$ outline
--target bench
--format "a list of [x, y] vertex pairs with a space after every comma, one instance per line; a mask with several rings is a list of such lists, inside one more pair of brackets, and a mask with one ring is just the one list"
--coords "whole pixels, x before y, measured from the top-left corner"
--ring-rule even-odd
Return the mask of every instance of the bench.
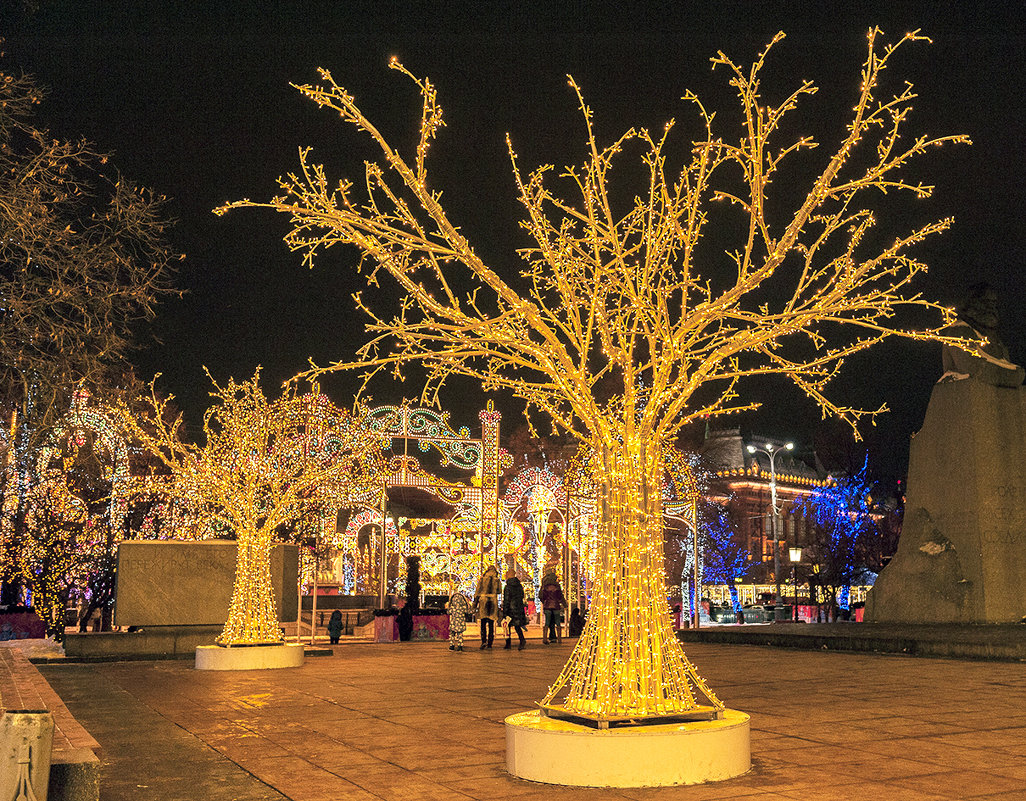
[[97, 801], [99, 794], [99, 762], [95, 753], [99, 745], [78, 722], [36, 668], [18, 648], [4, 646], [0, 651], [0, 712], [7, 710], [46, 710], [51, 713], [54, 723], [53, 743], [48, 798], [52, 801]]

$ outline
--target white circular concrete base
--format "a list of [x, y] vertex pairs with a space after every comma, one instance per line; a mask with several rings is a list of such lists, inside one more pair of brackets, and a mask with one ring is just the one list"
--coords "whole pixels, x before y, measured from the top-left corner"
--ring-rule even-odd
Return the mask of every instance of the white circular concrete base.
[[284, 643], [275, 645], [239, 646], [227, 647], [216, 645], [205, 645], [196, 647], [195, 666], [196, 670], [247, 670], [289, 668], [302, 666], [304, 662], [304, 645], [295, 643]]
[[506, 765], [509, 773], [528, 780], [559, 785], [605, 787], [649, 787], [688, 784], [722, 780], [744, 774], [751, 768], [749, 715], [735, 710], [725, 710], [721, 720], [622, 727], [600, 730], [576, 723], [544, 716], [540, 710], [516, 713], [506, 718]]

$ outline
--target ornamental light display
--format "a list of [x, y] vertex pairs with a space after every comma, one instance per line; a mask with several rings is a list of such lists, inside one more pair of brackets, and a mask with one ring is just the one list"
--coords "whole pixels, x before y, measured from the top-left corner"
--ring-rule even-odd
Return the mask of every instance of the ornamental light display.
[[[13, 448], [7, 448], [4, 475], [3, 519], [0, 523], [0, 561], [19, 571], [25, 586], [31, 589], [32, 603], [46, 622], [48, 634], [62, 640], [69, 597], [89, 598], [86, 614], [109, 605], [117, 545], [125, 535], [129, 492], [129, 450], [115, 417], [101, 405], [91, 404], [91, 394], [81, 386], [73, 392], [71, 406], [65, 416], [50, 426], [42, 446], [24, 456], [36, 459], [33, 465], [18, 465]], [[24, 513], [18, 537], [14, 530], [19, 527], [19, 505]], [[12, 432], [17, 431], [18, 423], [12, 420]]]
[[89, 515], [86, 503], [69, 490], [63, 471], [54, 470], [31, 487], [29, 495], [30, 506], [26, 519], [27, 534], [19, 561], [27, 581], [32, 590], [32, 605], [44, 622], [47, 635], [59, 642], [64, 640], [65, 616], [71, 589], [86, 590], [90, 565], [101, 557], [107, 528], [98, 516]]
[[[701, 586], [704, 551], [699, 522], [699, 504], [708, 490], [706, 473], [701, 468], [697, 454], [682, 454], [676, 447], [669, 445], [664, 451], [666, 470], [662, 490], [665, 514], [683, 524], [689, 532], [685, 545], [684, 566], [681, 577], [681, 592], [682, 604], [686, 603], [693, 626], [698, 628], [700, 620]], [[688, 592], [689, 573], [693, 581], [692, 592]]]
[[204, 445], [191, 445], [178, 438], [181, 419], [168, 414], [168, 401], [152, 393], [142, 424], [125, 408], [125, 422], [135, 439], [162, 461], [172, 476], [164, 491], [196, 510], [213, 526], [234, 531], [238, 545], [236, 576], [227, 621], [217, 640], [220, 645], [271, 644], [284, 640], [275, 610], [270, 571], [270, 553], [279, 532], [311, 514], [321, 515], [350, 504], [353, 498], [380, 482], [381, 460], [380, 437], [369, 430], [358, 417], [336, 407], [321, 394], [301, 394], [289, 383], [277, 399], [268, 399], [259, 387], [259, 370], [253, 379], [240, 383], [231, 380], [223, 388], [214, 382], [213, 403], [203, 418]]
[[[553, 552], [551, 556], [559, 558], [567, 544], [566, 533], [566, 519], [568, 511], [568, 495], [561, 479], [548, 468], [528, 467], [516, 474], [509, 483], [502, 498], [505, 536], [503, 540], [501, 554], [511, 567], [520, 565], [529, 576], [534, 598], [541, 609], [539, 595], [545, 568], [550, 562], [550, 548]], [[570, 577], [564, 573], [564, 583], [569, 587]], [[515, 520], [517, 516], [527, 517], [526, 523]], [[552, 519], [560, 521], [553, 524]]]
[[836, 603], [839, 609], [849, 611], [849, 598], [851, 585], [866, 582], [867, 565], [879, 534], [872, 506], [872, 489], [867, 456], [861, 468], [855, 473], [832, 481], [817, 493], [796, 504], [797, 510], [813, 520], [815, 526], [806, 553], [818, 570], [818, 583], [829, 591], [831, 603]]
[[[910, 284], [927, 266], [909, 255], [910, 247], [951, 225], [947, 218], [882, 238], [868, 200], [880, 192], [927, 197], [933, 188], [904, 177], [907, 163], [938, 145], [967, 141], [966, 136], [905, 136], [913, 95], [912, 86], [884, 87], [881, 82], [895, 49], [924, 38], [913, 32], [888, 45], [874, 28], [838, 147], [826, 153], [808, 135], [788, 138], [794, 111], [817, 89], [807, 80], [776, 103], [763, 96], [760, 78], [766, 57], [782, 33], [745, 69], [720, 52], [711, 65], [725, 71], [740, 108], [740, 131], [724, 135], [709, 105], [686, 93], [702, 130], [697, 140], [676, 149], [672, 120], [657, 132], [635, 127], [608, 143], [599, 142], [592, 111], [573, 79], [568, 82], [580, 106], [586, 147], [584, 161], [557, 172], [547, 165], [525, 173], [508, 138], [512, 169], [524, 215], [520, 225], [534, 242], [520, 251], [523, 291], [502, 278], [450, 219], [428, 174], [426, 154], [444, 122], [434, 86], [393, 60], [390, 67], [416, 83], [422, 99], [419, 141], [409, 155], [396, 150], [326, 69], [319, 84], [298, 87], [303, 94], [371, 138], [382, 154], [358, 181], [336, 180], [302, 148], [299, 169], [280, 178], [278, 195], [268, 202], [239, 201], [220, 208], [265, 207], [290, 215], [292, 227], [285, 240], [310, 265], [323, 249], [343, 243], [358, 248], [370, 283], [390, 275], [401, 299], [393, 316], [376, 314], [359, 294], [355, 302], [369, 317], [370, 340], [355, 356], [312, 371], [364, 369], [371, 374], [416, 362], [428, 368], [424, 399], [432, 399], [452, 374], [478, 378], [485, 390], [507, 390], [589, 447], [596, 496], [598, 549], [590, 614], [583, 635], [541, 705], [598, 721], [650, 718], [723, 707], [684, 655], [670, 623], [662, 549], [664, 451], [684, 424], [758, 406], [738, 397], [739, 382], [754, 376], [783, 375], [827, 412], [854, 424], [878, 411], [854, 409], [826, 396], [827, 384], [848, 357], [890, 337], [946, 342], [971, 350], [979, 343], [942, 334], [954, 312], [915, 293]], [[725, 254], [702, 237], [712, 218], [741, 233]], [[640, 158], [642, 179], [626, 192], [614, 179], [614, 167], [631, 155]], [[931, 312], [936, 324], [919, 330], [903, 324], [908, 312]], [[598, 387], [619, 386], [612, 398]]]

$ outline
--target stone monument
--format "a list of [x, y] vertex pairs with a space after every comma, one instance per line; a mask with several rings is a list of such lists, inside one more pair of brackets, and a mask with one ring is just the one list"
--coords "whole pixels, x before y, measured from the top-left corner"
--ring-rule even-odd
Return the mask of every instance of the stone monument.
[[[124, 541], [119, 545], [115, 610], [115, 623], [120, 626], [156, 627], [223, 626], [227, 618], [233, 589], [237, 557], [237, 543], [232, 540], [156, 540]], [[298, 613], [298, 551], [295, 545], [279, 544], [271, 551], [271, 570], [275, 604], [279, 621], [295, 621]]]
[[911, 442], [905, 516], [897, 553], [879, 576], [866, 601], [865, 620], [872, 622], [942, 623], [1018, 623], [1026, 614], [1026, 393], [1023, 368], [1010, 362], [1007, 350], [997, 337], [997, 297], [991, 288], [977, 284], [959, 311], [959, 322], [950, 328], [952, 335], [989, 340], [979, 356], [946, 345], [943, 354], [944, 375], [933, 388], [924, 423]]

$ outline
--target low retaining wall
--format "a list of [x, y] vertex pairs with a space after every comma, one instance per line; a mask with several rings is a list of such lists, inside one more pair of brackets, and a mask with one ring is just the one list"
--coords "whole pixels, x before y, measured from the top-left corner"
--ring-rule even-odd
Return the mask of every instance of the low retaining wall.
[[204, 626], [149, 626], [134, 632], [116, 632], [70, 633], [66, 635], [64, 646], [66, 658], [77, 661], [104, 661], [114, 659], [193, 659], [197, 646], [212, 645], [223, 629], [221, 625]]
[[99, 745], [78, 722], [39, 672], [17, 648], [0, 647], [0, 707], [3, 711], [28, 710], [47, 710], [52, 714], [54, 723], [48, 797], [49, 801], [96, 801], [99, 797], [99, 762], [95, 753]]
[[762, 626], [711, 626], [707, 628], [680, 630], [677, 636], [684, 642], [729, 643], [805, 649], [889, 653], [937, 657], [982, 660], [1013, 661], [1026, 660], [1026, 625], [1018, 624], [963, 625], [959, 624], [879, 624], [853, 623], [831, 624], [773, 624]]

